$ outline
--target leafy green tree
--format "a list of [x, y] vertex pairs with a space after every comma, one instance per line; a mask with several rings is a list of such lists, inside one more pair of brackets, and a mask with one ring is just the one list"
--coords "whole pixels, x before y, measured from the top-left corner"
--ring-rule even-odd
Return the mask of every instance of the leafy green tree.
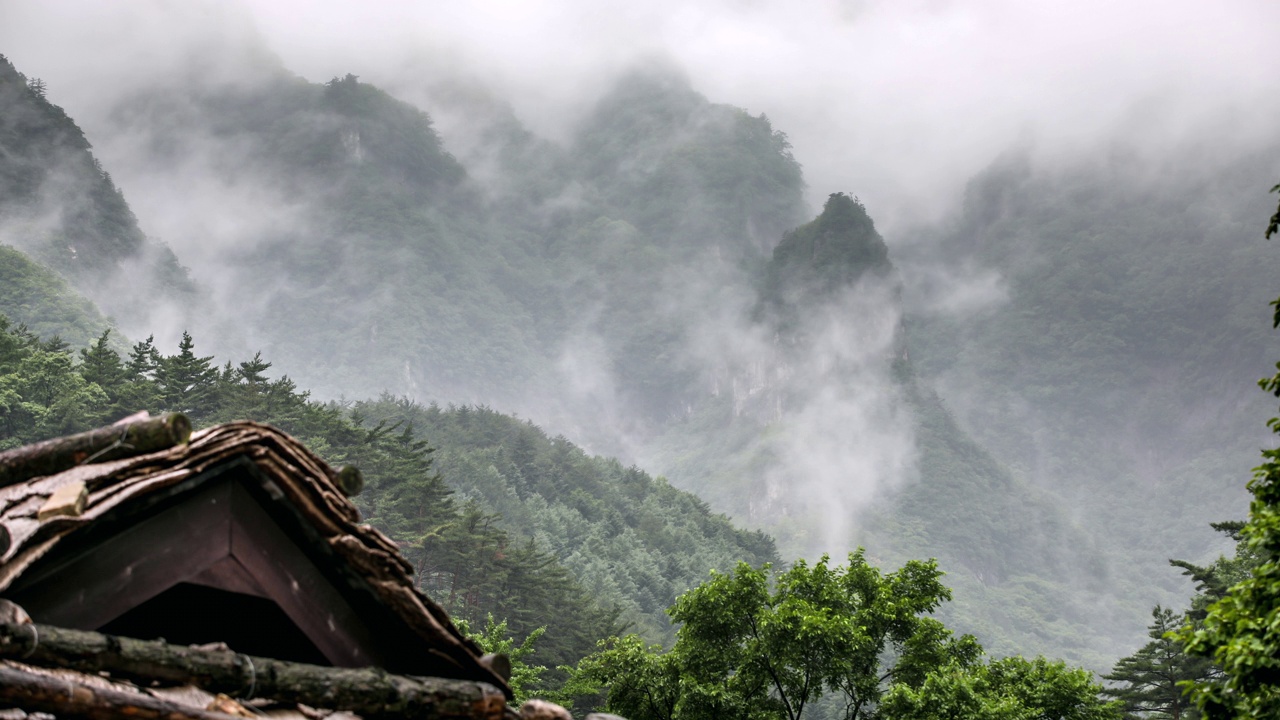
[[546, 670], [545, 666], [531, 664], [525, 659], [536, 652], [534, 645], [546, 631], [545, 627], [536, 628], [526, 636], [524, 640], [518, 644], [509, 631], [507, 621], [497, 622], [490, 612], [486, 617], [483, 632], [476, 632], [471, 629], [470, 623], [463, 618], [456, 621], [459, 630], [476, 642], [484, 652], [505, 655], [510, 662], [511, 670], [509, 684], [514, 694], [514, 704], [518, 706], [528, 699], [539, 696], [538, 688], [540, 684], [542, 675]]
[[1153, 621], [1149, 628], [1150, 641], [1137, 652], [1118, 661], [1110, 674], [1103, 677], [1114, 685], [1103, 690], [1104, 694], [1120, 701], [1125, 712], [1134, 717], [1157, 718], [1172, 720], [1194, 720], [1201, 716], [1184, 690], [1184, 684], [1209, 678], [1214, 669], [1207, 658], [1185, 654], [1182, 644], [1171, 635], [1185, 623], [1182, 616], [1158, 605], [1152, 611]]
[[1206, 617], [1209, 607], [1226, 596], [1232, 586], [1249, 577], [1254, 568], [1261, 564], [1262, 558], [1248, 543], [1244, 542], [1241, 533], [1245, 524], [1236, 520], [1210, 524], [1214, 529], [1229, 535], [1236, 544], [1232, 557], [1220, 556], [1211, 564], [1202, 566], [1182, 560], [1170, 560], [1170, 564], [1183, 570], [1183, 574], [1192, 579], [1195, 584], [1196, 595], [1192, 599], [1188, 617], [1197, 624]]
[[580, 674], [609, 690], [606, 708], [636, 720], [687, 720], [695, 718], [801, 718], [806, 709], [827, 692], [838, 696], [846, 720], [871, 716], [887, 684], [919, 685], [931, 669], [952, 661], [971, 662], [981, 651], [972, 636], [956, 638], [929, 614], [951, 596], [934, 562], [911, 561], [896, 572], [884, 574], [868, 563], [861, 550], [850, 554], [848, 566], [831, 567], [827, 556], [811, 566], [801, 560], [771, 580], [768, 565], [756, 570], [745, 563], [729, 574], [715, 574], [709, 581], [681, 596], [669, 612], [681, 624], [673, 650], [664, 654], [633, 637], [611, 640], [579, 666]]
[[1087, 670], [1067, 667], [1062, 661], [1051, 661], [1040, 657], [1030, 660], [1015, 656], [984, 663], [969, 663], [954, 661], [929, 673], [920, 685], [894, 684], [886, 694], [875, 717], [884, 720], [1117, 720], [1122, 716], [1118, 704], [1105, 702], [1097, 697], [1101, 688]]

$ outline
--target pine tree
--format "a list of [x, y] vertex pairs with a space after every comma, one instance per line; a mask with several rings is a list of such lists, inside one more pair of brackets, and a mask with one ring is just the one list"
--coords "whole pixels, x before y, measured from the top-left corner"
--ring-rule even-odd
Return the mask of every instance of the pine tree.
[[137, 343], [132, 348], [127, 366], [128, 379], [136, 381], [153, 378], [156, 371], [160, 364], [161, 357], [154, 344], [154, 337], [153, 335], [144, 340]]
[[1103, 678], [1115, 684], [1102, 691], [1107, 695], [1121, 701], [1126, 713], [1133, 717], [1158, 718], [1165, 720], [1195, 720], [1201, 716], [1189, 697], [1185, 694], [1181, 682], [1204, 680], [1215, 670], [1207, 658], [1187, 655], [1178, 640], [1166, 636], [1183, 625], [1186, 618], [1158, 605], [1152, 611], [1153, 622], [1149, 627], [1148, 635], [1152, 640], [1135, 653], [1119, 660], [1111, 672]]
[[272, 363], [263, 360], [260, 351], [255, 353], [254, 357], [248, 361], [241, 362], [236, 372], [239, 377], [245, 382], [251, 385], [259, 385], [267, 383], [267, 378], [263, 373], [271, 367]]
[[210, 414], [213, 409], [210, 404], [218, 377], [218, 369], [212, 364], [213, 356], [201, 357], [195, 355], [193, 336], [184, 331], [177, 355], [162, 358], [156, 370], [156, 382], [159, 387], [166, 408], [201, 416]]
[[119, 385], [125, 381], [126, 370], [118, 353], [108, 345], [112, 329], [106, 329], [89, 348], [82, 348], [79, 352], [81, 361], [79, 371], [83, 378], [88, 382], [95, 383], [104, 390], [114, 402]]

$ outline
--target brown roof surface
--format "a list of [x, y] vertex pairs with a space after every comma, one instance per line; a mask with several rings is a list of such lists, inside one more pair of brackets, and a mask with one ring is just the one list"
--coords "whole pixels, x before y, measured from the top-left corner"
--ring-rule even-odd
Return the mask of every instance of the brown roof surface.
[[[289, 503], [306, 519], [333, 551], [365, 580], [378, 598], [421, 639], [425, 652], [441, 653], [460, 668], [459, 678], [485, 681], [505, 690], [506, 683], [479, 661], [479, 648], [460, 634], [444, 610], [416, 588], [411, 576], [413, 569], [390, 539], [372, 526], [361, 524], [358, 510], [334, 485], [335, 470], [295, 439], [273, 427], [251, 422], [235, 422], [195, 432], [188, 443], [158, 452], [101, 463], [81, 465], [59, 473], [0, 488], [0, 522], [12, 541], [0, 557], [0, 595], [30, 566], [64, 540], [116, 508], [174, 486], [224, 462], [245, 457], [281, 489]], [[41, 519], [39, 512], [56, 490], [82, 482], [89, 493], [83, 511], [77, 515], [55, 515]]]

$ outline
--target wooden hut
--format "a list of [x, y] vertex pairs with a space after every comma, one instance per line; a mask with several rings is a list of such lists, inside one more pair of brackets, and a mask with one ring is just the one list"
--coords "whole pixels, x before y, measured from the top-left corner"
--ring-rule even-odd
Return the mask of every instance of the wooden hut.
[[49, 713], [59, 717], [191, 717], [276, 714], [315, 719], [329, 715], [497, 718], [508, 712], [505, 658], [482, 657], [479, 648], [456, 629], [443, 609], [415, 588], [411, 567], [385, 535], [364, 523], [348, 496], [359, 491], [360, 476], [353, 468], [335, 469], [279, 429], [246, 421], [193, 432], [182, 415], [160, 418], [134, 418], [111, 427], [0, 454], [0, 658], [0, 706]]

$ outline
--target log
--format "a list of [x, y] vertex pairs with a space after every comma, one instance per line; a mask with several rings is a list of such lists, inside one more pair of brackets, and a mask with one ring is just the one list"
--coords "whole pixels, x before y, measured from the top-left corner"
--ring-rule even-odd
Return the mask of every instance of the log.
[[24, 671], [10, 666], [0, 666], [0, 706], [19, 708], [29, 712], [41, 712], [53, 714], [60, 720], [118, 720], [122, 718], [135, 718], [139, 720], [228, 720], [229, 716], [158, 699], [148, 695], [79, 684], [66, 679]]
[[353, 497], [359, 495], [363, 488], [364, 484], [362, 473], [357, 467], [350, 465], [343, 465], [336, 473], [334, 477], [334, 481], [342, 493], [347, 497]]
[[156, 418], [131, 416], [121, 423], [69, 436], [52, 439], [0, 453], [0, 487], [16, 484], [33, 478], [55, 474], [88, 462], [102, 462], [164, 450], [189, 440], [192, 427], [186, 416], [179, 413], [172, 413]]
[[70, 669], [86, 673], [104, 672], [142, 684], [191, 684], [210, 692], [245, 698], [262, 697], [316, 707], [347, 710], [367, 718], [420, 718], [500, 720], [507, 702], [501, 689], [481, 682], [393, 675], [377, 668], [334, 668], [242, 655], [226, 649], [211, 649], [173, 645], [160, 641], [145, 641], [39, 624], [0, 624], [0, 657], [18, 659], [33, 665]]

